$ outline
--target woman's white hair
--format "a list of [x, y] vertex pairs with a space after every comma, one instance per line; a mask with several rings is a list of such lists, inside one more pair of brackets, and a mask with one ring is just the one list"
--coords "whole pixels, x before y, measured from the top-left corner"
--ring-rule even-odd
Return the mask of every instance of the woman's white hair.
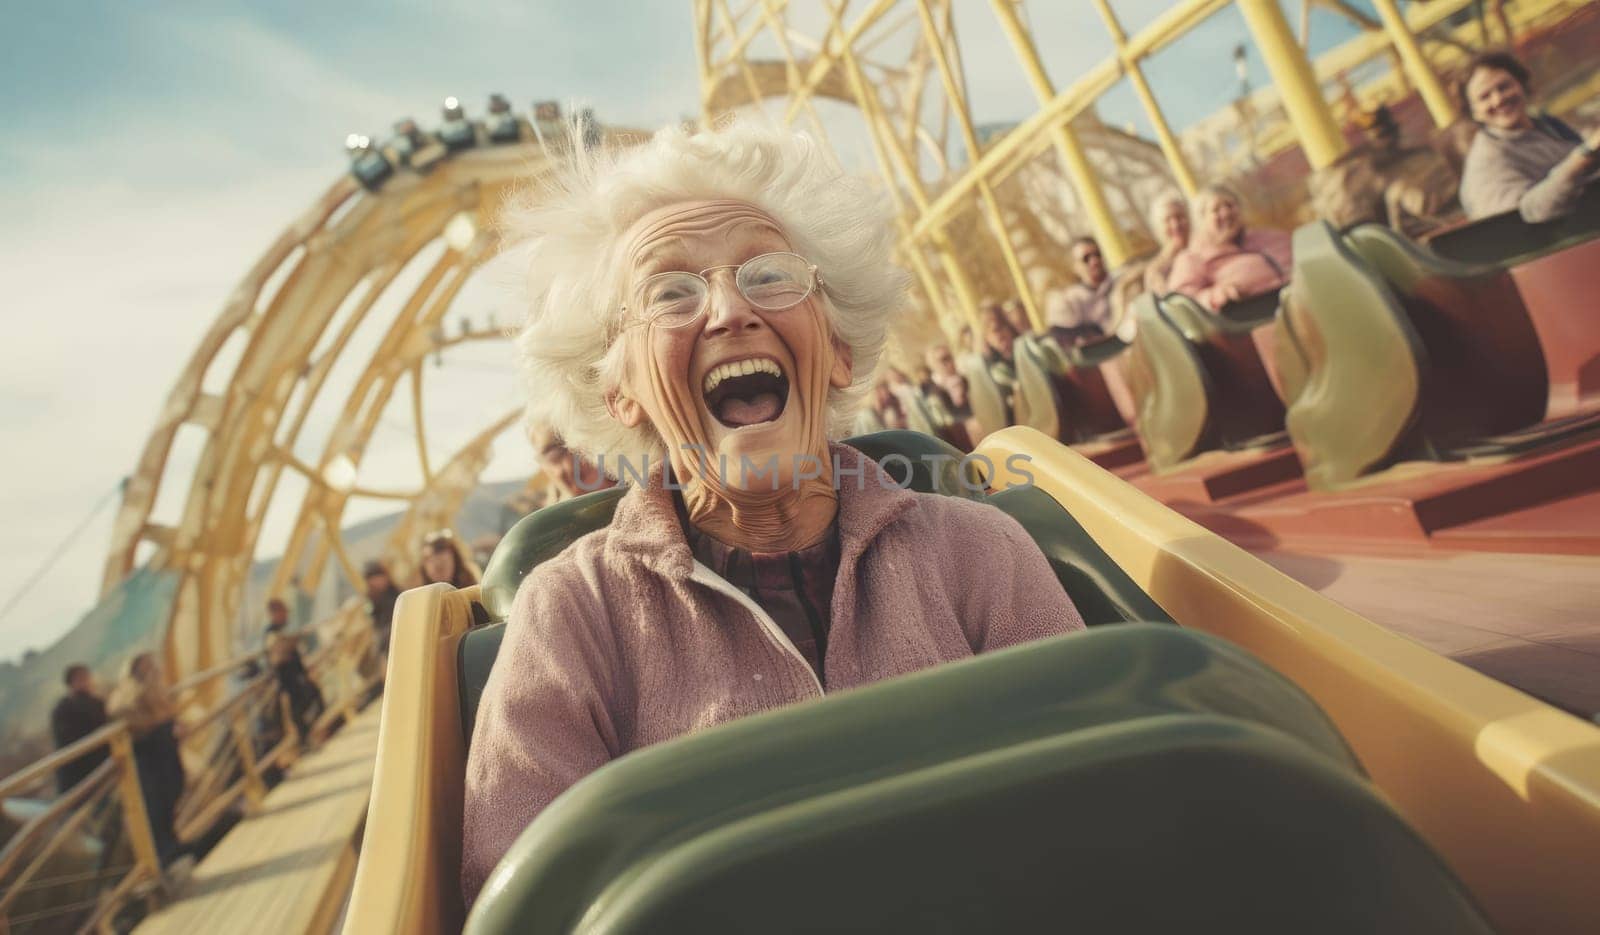
[[1242, 212], [1246, 205], [1238, 192], [1230, 186], [1220, 183], [1210, 183], [1198, 189], [1191, 203], [1194, 209], [1198, 210], [1202, 205], [1213, 200], [1225, 200], [1230, 202]]
[[663, 444], [648, 424], [631, 430], [609, 416], [605, 396], [620, 385], [624, 363], [623, 342], [612, 340], [621, 321], [622, 291], [628, 278], [621, 238], [639, 218], [661, 207], [689, 201], [724, 199], [748, 202], [777, 220], [795, 252], [813, 262], [826, 286], [823, 305], [835, 333], [852, 353], [853, 379], [849, 388], [832, 390], [828, 401], [830, 437], [846, 434], [882, 353], [891, 317], [903, 304], [908, 276], [892, 264], [892, 215], [881, 188], [833, 168], [811, 136], [762, 124], [737, 123], [715, 131], [692, 133], [680, 127], [665, 128], [649, 139], [586, 148], [574, 139], [570, 159], [550, 176], [509, 203], [501, 219], [503, 240], [524, 273], [526, 317], [516, 341], [530, 422], [551, 425], [570, 449], [592, 458], [605, 457], [610, 473], [622, 456], [639, 465], [644, 455], [660, 456]]
[[1189, 200], [1181, 193], [1174, 190], [1168, 190], [1157, 197], [1151, 204], [1148, 214], [1148, 218], [1151, 229], [1158, 239], [1162, 236], [1165, 224], [1165, 219], [1171, 207], [1175, 205], [1182, 206], [1186, 213], [1191, 211]]

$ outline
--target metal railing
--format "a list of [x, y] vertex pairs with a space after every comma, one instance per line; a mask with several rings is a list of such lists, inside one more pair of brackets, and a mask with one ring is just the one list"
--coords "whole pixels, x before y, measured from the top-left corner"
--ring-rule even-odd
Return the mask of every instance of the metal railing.
[[[0, 844], [0, 935], [33, 931], [113, 931], [123, 909], [139, 899], [151, 905], [162, 895], [162, 869], [138, 771], [133, 736], [125, 723], [114, 722], [0, 780], [0, 800], [49, 796], [58, 769], [101, 750], [107, 758], [73, 786], [45, 804]], [[207, 697], [222, 699], [208, 710], [181, 719], [180, 750], [189, 774], [173, 821], [179, 842], [192, 845], [215, 832], [234, 812], [247, 816], [259, 807], [275, 777], [357, 711], [383, 679], [376, 661], [372, 625], [362, 602], [351, 601], [320, 629], [332, 638], [305, 659], [305, 668], [320, 688], [325, 706], [310, 723], [299, 722], [262, 649], [183, 679], [169, 690], [179, 711], [190, 712]]]

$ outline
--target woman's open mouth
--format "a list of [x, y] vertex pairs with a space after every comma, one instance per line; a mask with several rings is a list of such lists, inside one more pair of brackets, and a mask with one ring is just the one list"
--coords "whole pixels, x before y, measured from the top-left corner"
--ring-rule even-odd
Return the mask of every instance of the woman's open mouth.
[[789, 397], [789, 382], [777, 361], [769, 357], [756, 357], [721, 364], [711, 369], [703, 380], [702, 393], [706, 408], [718, 422], [731, 430], [774, 421], [783, 413]]

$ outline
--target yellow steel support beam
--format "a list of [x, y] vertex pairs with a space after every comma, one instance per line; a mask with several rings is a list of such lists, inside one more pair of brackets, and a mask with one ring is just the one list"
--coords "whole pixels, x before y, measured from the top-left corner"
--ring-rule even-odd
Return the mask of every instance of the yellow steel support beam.
[[[1132, 255], [1131, 245], [1118, 224], [1101, 187], [1096, 173], [1068, 121], [1064, 119], [1052, 127], [1055, 143], [1069, 177], [1110, 266], [1115, 267], [1127, 261]], [[1056, 95], [1054, 87], [1040, 60], [1030, 35], [1018, 16], [1013, 0], [992, 0], [992, 6], [1018, 57], [1041, 104], [1049, 104]], [[980, 180], [987, 176], [976, 161], [972, 169]]]
[[[786, 0], [760, 0], [763, 21], [772, 33], [784, 58], [785, 72], [789, 95], [795, 95], [802, 81], [797, 60], [787, 34], [787, 29], [783, 19]], [[838, 171], [843, 171], [836, 149], [812, 101], [808, 99], [805, 103], [805, 109], [831, 163]]]
[[420, 360], [408, 371], [411, 388], [411, 400], [417, 452], [425, 488], [432, 481], [433, 473], [429, 458], [425, 427], [423, 400], [423, 365]]
[[[1058, 93], [998, 142], [990, 147], [979, 162], [948, 185], [913, 228], [913, 236], [920, 240], [928, 237], [933, 229], [946, 222], [964, 203], [963, 199], [975, 189], [976, 180], [981, 177], [997, 183], [1022, 163], [1018, 155], [1030, 151], [1058, 124], [1072, 119], [1114, 86], [1120, 75], [1119, 63], [1114, 59], [1101, 62], [1087, 70], [1069, 86]], [[1232, 0], [1187, 0], [1161, 14], [1127, 43], [1127, 55], [1136, 61], [1153, 54], [1179, 38], [1205, 19], [1229, 4]], [[1461, 3], [1467, 0], [1440, 0], [1440, 2]], [[1002, 171], [1000, 167], [1007, 165], [1013, 168]]]
[[[954, 72], [946, 50], [945, 40], [936, 26], [928, 0], [915, 0], [922, 22], [924, 35], [944, 87], [950, 108], [955, 114], [970, 160], [975, 163], [981, 155], [981, 147], [971, 120], [963, 87]], [[1000, 211], [998, 202], [986, 181], [979, 180], [978, 190], [992, 231], [998, 243], [1018, 294], [1036, 330], [1044, 331], [1045, 323], [1042, 312], [1010, 240], [1010, 235]]]
[[[898, 2], [898, 0], [879, 0], [846, 32], [840, 32], [843, 24], [839, 20], [843, 7], [831, 12], [834, 21], [830, 24], [829, 36], [838, 36], [837, 42], [841, 52], [848, 52], [857, 40]], [[823, 49], [810, 68], [804, 84], [791, 99], [785, 118], [786, 122], [792, 123], [803, 103], [807, 100], [835, 63], [838, 53], [829, 48], [825, 38]]]
[[695, 20], [694, 36], [700, 76], [700, 117], [702, 126], [710, 128], [714, 115], [710, 111], [710, 96], [715, 85], [711, 59], [712, 47], [710, 32], [711, 9], [710, 0], [695, 0], [694, 16]]
[[[882, 176], [896, 208], [896, 221], [901, 233], [901, 248], [934, 308], [934, 312], [943, 319], [948, 313], [942, 293], [922, 254], [922, 248], [910, 237], [910, 227], [906, 220], [908, 211], [891, 162], [877, 128], [870, 117], [866, 116], [866, 106], [861, 104], [861, 109], [868, 124], [869, 138]], [[855, 70], [847, 68], [847, 72], [853, 91], [859, 96], [865, 93], [858, 82]], [[963, 312], [970, 317], [971, 312]]]
[[1277, 0], [1238, 0], [1238, 6], [1270, 73], [1310, 164], [1315, 170], [1327, 166], [1347, 149], [1344, 137], [1323, 96], [1311, 65], [1298, 44]]
[[[906, 188], [919, 211], [925, 214], [929, 206], [926, 190], [913, 161], [902, 146], [849, 45], [844, 45], [840, 51], [840, 58], [858, 105], [869, 128], [886, 182], [897, 199], [900, 183], [890, 165], [904, 178]], [[978, 297], [969, 277], [957, 258], [951, 244], [941, 228], [934, 228], [928, 235], [943, 268], [957, 294], [957, 298], [966, 317], [976, 325]], [[904, 240], [908, 256], [918, 249], [916, 241], [908, 235]], [[830, 13], [837, 27], [842, 7], [830, 6]]]
[[1195, 176], [1143, 73], [1139, 60], [1129, 55], [1127, 37], [1108, 0], [1095, 0], [1096, 6], [1111, 35], [1124, 70], [1155, 130], [1159, 146], [1180, 187], [1186, 195], [1193, 196], [1198, 188]]
[[1401, 59], [1406, 74], [1417, 89], [1437, 127], [1443, 128], [1452, 124], [1456, 118], [1455, 108], [1450, 96], [1428, 62], [1398, 7], [1396, 0], [1372, 0], [1384, 27]]

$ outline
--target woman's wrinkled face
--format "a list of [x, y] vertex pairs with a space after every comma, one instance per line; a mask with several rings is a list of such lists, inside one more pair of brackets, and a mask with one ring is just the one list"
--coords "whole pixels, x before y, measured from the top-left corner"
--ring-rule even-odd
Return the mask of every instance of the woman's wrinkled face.
[[1161, 218], [1161, 235], [1166, 245], [1181, 248], [1187, 245], [1190, 234], [1190, 219], [1188, 207], [1184, 203], [1174, 201], [1168, 205]]
[[1213, 244], [1230, 243], [1236, 241], [1243, 229], [1238, 205], [1229, 197], [1213, 195], [1202, 200], [1199, 209], [1200, 221], [1207, 241]]
[[[773, 311], [755, 308], [735, 286], [735, 268], [717, 269], [705, 274], [710, 286], [701, 316], [680, 328], [638, 323], [641, 286], [652, 276], [671, 271], [701, 272], [716, 267], [735, 267], [763, 254], [795, 251], [777, 221], [751, 204], [729, 200], [676, 203], [648, 213], [624, 237], [627, 367], [622, 386], [612, 399], [612, 412], [630, 427], [648, 419], [683, 475], [697, 476], [696, 464], [729, 489], [786, 489], [793, 484], [796, 455], [824, 454], [829, 388], [847, 388], [853, 376], [848, 348], [833, 336], [820, 288], [792, 308]], [[764, 468], [776, 461], [777, 480]], [[757, 470], [740, 470], [744, 458]]]
[[1468, 79], [1466, 87], [1472, 118], [1485, 126], [1501, 130], [1521, 129], [1528, 123], [1526, 93], [1521, 83], [1510, 73], [1499, 68], [1484, 67], [1476, 69]]
[[423, 573], [429, 583], [442, 582], [449, 582], [454, 579], [456, 570], [454, 552], [447, 546], [440, 548], [430, 548], [425, 551], [422, 561]]

